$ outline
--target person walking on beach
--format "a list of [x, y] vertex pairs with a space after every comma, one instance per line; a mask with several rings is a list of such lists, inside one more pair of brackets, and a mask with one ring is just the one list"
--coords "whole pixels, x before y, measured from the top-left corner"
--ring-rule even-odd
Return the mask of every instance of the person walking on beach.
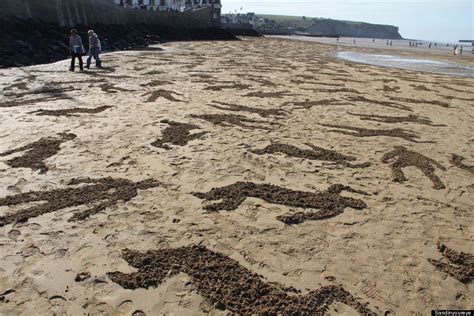
[[101, 65], [101, 61], [99, 55], [101, 48], [101, 44], [99, 39], [97, 35], [93, 30], [89, 30], [88, 32], [89, 38], [89, 56], [87, 60], [87, 63], [86, 68], [90, 68], [92, 57], [95, 59], [97, 68], [102, 68]]
[[455, 57], [457, 53], [457, 49], [458, 47], [456, 44], [454, 47], [454, 55]]
[[84, 52], [84, 49], [81, 37], [77, 34], [77, 30], [75, 29], [70, 30], [69, 48], [71, 56], [71, 64], [69, 70], [73, 72], [74, 72], [75, 66], [75, 59], [78, 58], [79, 62], [80, 71], [83, 71], [83, 63], [82, 56]]

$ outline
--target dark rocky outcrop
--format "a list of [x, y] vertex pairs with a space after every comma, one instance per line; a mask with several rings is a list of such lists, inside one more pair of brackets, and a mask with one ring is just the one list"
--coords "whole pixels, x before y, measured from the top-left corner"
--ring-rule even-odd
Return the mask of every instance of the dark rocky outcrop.
[[[55, 24], [35, 19], [22, 19], [15, 17], [9, 17], [0, 20], [0, 26], [2, 30], [0, 34], [0, 68], [49, 63], [68, 58], [69, 54], [68, 45], [70, 27], [59, 27]], [[235, 39], [228, 31], [216, 28], [208, 29], [183, 29], [157, 26], [144, 24], [122, 25], [111, 25], [98, 24], [94, 25], [79, 25], [75, 27], [79, 32], [87, 50], [87, 33], [88, 29], [94, 29], [101, 39], [103, 51], [127, 50], [145, 47], [165, 41]]]

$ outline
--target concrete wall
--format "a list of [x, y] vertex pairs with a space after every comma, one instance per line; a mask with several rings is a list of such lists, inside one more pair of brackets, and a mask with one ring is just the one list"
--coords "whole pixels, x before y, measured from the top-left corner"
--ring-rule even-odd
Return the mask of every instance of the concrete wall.
[[182, 12], [171, 12], [165, 11], [159, 12], [125, 8], [116, 5], [113, 0], [1, 0], [0, 18], [9, 16], [13, 16], [24, 19], [33, 18], [57, 24], [60, 26], [74, 26], [79, 24], [90, 25], [99, 23], [106, 24], [132, 24], [143, 23], [169, 27], [182, 28], [198, 28], [202, 29], [220, 26], [220, 9], [216, 9], [206, 8], [197, 10]]

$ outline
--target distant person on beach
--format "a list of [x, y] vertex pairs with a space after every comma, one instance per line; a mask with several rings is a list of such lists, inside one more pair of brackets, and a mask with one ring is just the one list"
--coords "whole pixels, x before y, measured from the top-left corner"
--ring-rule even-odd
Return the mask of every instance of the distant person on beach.
[[431, 48], [432, 44], [430, 41], [428, 49], [429, 48]]
[[460, 55], [464, 54], [463, 53], [463, 46], [460, 46]]
[[454, 47], [454, 55], [455, 57], [457, 53], [457, 49], [458, 47], [456, 44]]
[[354, 38], [353, 42], [355, 46], [356, 43], [356, 40]]
[[102, 68], [101, 65], [101, 61], [99, 57], [99, 55], [101, 48], [101, 44], [99, 39], [97, 35], [93, 30], [89, 30], [88, 32], [89, 38], [89, 56], [87, 60], [86, 68], [90, 68], [91, 61], [93, 56], [96, 63], [96, 67], [98, 68]]
[[80, 71], [83, 71], [83, 63], [82, 56], [84, 53], [84, 49], [81, 37], [77, 34], [77, 30], [75, 29], [70, 30], [69, 48], [71, 56], [71, 64], [69, 70], [73, 72], [74, 72], [75, 66], [75, 59], [78, 58], [79, 62]]
[[390, 46], [392, 46], [393, 42], [394, 41], [390, 41]]

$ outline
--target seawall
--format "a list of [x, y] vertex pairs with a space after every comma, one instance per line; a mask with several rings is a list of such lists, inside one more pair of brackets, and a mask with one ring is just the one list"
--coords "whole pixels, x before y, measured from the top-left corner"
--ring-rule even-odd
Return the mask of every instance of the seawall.
[[97, 24], [112, 25], [143, 24], [156, 25], [165, 27], [184, 28], [197, 28], [202, 29], [220, 26], [220, 9], [216, 8], [206, 8], [184, 12], [166, 11], [153, 11], [124, 8], [115, 4], [112, 0], [1, 0], [0, 19], [13, 16], [22, 19], [37, 19], [46, 22], [55, 24], [61, 27], [70, 27], [78, 25], [93, 25]]
[[73, 27], [77, 28], [87, 50], [87, 29], [94, 29], [99, 35], [104, 51], [124, 50], [144, 47], [161, 42], [173, 40], [230, 40], [235, 38], [229, 31], [220, 29], [220, 7], [210, 7], [182, 12], [172, 11], [152, 11], [128, 8], [124, 8], [115, 4], [112, 0], [0, 0], [0, 30], [0, 67], [24, 66], [52, 62], [67, 58], [69, 54], [68, 48], [69, 30]]

